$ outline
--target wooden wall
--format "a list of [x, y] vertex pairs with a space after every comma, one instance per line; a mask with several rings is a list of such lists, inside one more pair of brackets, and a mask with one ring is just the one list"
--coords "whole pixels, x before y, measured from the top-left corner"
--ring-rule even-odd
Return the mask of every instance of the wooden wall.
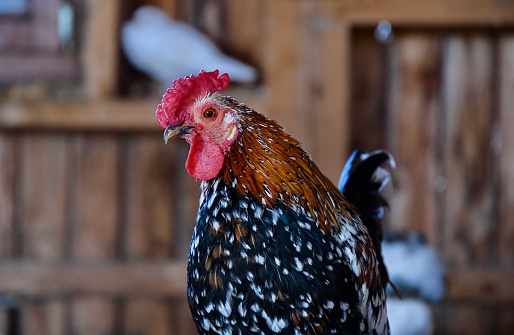
[[[0, 222], [1, 294], [13, 297], [14, 302], [21, 311], [21, 334], [194, 334], [185, 297], [185, 258], [192, 230], [198, 198], [198, 185], [184, 172], [183, 163], [188, 149], [184, 143], [162, 144], [161, 131], [149, 131], [139, 123], [139, 129], [124, 130], [114, 129], [88, 130], [78, 125], [64, 128], [53, 125], [46, 129], [14, 128], [0, 132]], [[90, 117], [100, 117], [94, 111]]]
[[[514, 330], [514, 147], [514, 7], [512, 3], [388, 0], [384, 1], [288, 0], [121, 1], [73, 0], [84, 15], [82, 53], [77, 60], [83, 74], [79, 83], [83, 100], [0, 100], [0, 298], [11, 297], [21, 312], [22, 334], [195, 334], [185, 298], [185, 261], [198, 201], [198, 185], [182, 167], [188, 150], [184, 143], [162, 144], [161, 130], [153, 117], [158, 98], [135, 100], [116, 96], [126, 77], [127, 65], [120, 61], [116, 33], [120, 24], [138, 4], [149, 3], [160, 5], [176, 17], [192, 22], [218, 41], [224, 49], [259, 68], [262, 81], [255, 88], [232, 88], [231, 94], [282, 123], [307, 149], [331, 179], [336, 181], [347, 153], [356, 146], [371, 150], [382, 147], [392, 151], [397, 163], [392, 188], [388, 189], [391, 208], [388, 225], [396, 229], [418, 230], [439, 250], [447, 268], [447, 292], [445, 300], [436, 306], [436, 334], [511, 334]], [[384, 17], [393, 24], [394, 40], [383, 45], [373, 38], [373, 27]], [[0, 331], [9, 320], [0, 309]]]
[[511, 286], [514, 266], [513, 247], [514, 220], [511, 215], [511, 186], [513, 157], [511, 152], [513, 127], [512, 118], [513, 107], [512, 102], [514, 71], [512, 60], [513, 32], [494, 29], [426, 30], [398, 29], [395, 33], [394, 41], [387, 45], [380, 45], [373, 37], [373, 30], [357, 30], [354, 35], [354, 93], [352, 101], [352, 145], [372, 149], [384, 143], [393, 154], [398, 167], [394, 173], [393, 190], [390, 194], [391, 209], [389, 219], [389, 226], [396, 229], [413, 229], [423, 233], [440, 253], [448, 269], [448, 298], [439, 306], [437, 317], [438, 332], [442, 334], [506, 334], [514, 331], [512, 294], [504, 291], [502, 286]]

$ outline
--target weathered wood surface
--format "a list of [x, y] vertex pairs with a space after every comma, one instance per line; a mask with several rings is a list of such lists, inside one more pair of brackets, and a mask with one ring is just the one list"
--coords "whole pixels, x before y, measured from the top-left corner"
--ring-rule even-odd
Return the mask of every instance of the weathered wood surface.
[[88, 18], [84, 25], [83, 39], [83, 50], [81, 53], [81, 65], [83, 70], [84, 82], [84, 93], [87, 98], [94, 99], [109, 97], [116, 93], [119, 47], [119, 22], [120, 0], [84, 0], [83, 2]]
[[494, 334], [491, 330], [493, 325], [491, 324], [490, 311], [488, 311], [488, 306], [484, 306], [464, 304], [457, 304], [455, 305], [451, 305], [446, 308], [444, 315], [445, 324], [444, 328], [439, 330], [439, 334], [459, 335], [460, 334]]
[[[176, 203], [174, 199], [178, 188], [176, 179], [170, 180], [167, 176], [171, 174], [176, 175], [174, 160], [178, 158], [176, 142], [165, 146], [160, 138], [153, 136], [141, 135], [128, 138], [124, 141], [123, 153], [126, 158], [122, 162], [126, 170], [123, 177], [121, 193], [125, 195], [126, 207], [126, 217], [121, 218], [124, 224], [125, 236], [121, 250], [121, 257], [132, 260], [140, 260], [153, 261], [160, 259], [165, 260], [175, 256], [177, 238], [185, 235], [177, 235], [176, 230], [180, 230], [176, 214]], [[159, 300], [144, 298], [127, 298], [123, 307], [124, 317], [124, 328], [126, 332], [152, 334], [172, 333], [175, 326], [171, 316], [176, 312], [169, 293], [162, 293], [155, 295], [163, 298]], [[180, 261], [178, 272], [179, 277], [171, 278], [165, 278], [166, 283], [182, 289], [176, 295], [181, 299], [185, 299], [185, 273], [186, 265]], [[150, 270], [143, 276], [152, 278], [157, 274]], [[163, 283], [158, 283], [152, 287], [161, 287]]]
[[66, 316], [66, 302], [62, 299], [28, 299], [22, 304], [21, 325], [21, 334], [61, 335], [69, 334], [66, 330], [66, 324], [65, 320]]
[[445, 103], [444, 119], [440, 121], [445, 130], [445, 137], [442, 143], [447, 184], [445, 195], [444, 240], [443, 250], [447, 261], [454, 264], [485, 264], [493, 259], [493, 243], [498, 226], [496, 214], [497, 173], [493, 137], [494, 118], [492, 101], [493, 59], [493, 49], [491, 37], [483, 34], [475, 34], [471, 36], [449, 36], [446, 42], [445, 69], [443, 96]]
[[64, 102], [46, 101], [24, 102], [5, 102], [0, 105], [0, 129], [9, 130], [68, 130], [73, 131], [80, 130], [103, 131], [147, 131], [158, 130], [159, 126], [155, 118], [155, 110], [160, 99], [154, 99], [133, 101], [127, 100], [96, 100], [85, 102]]
[[[19, 194], [16, 205], [17, 219], [13, 224], [21, 226], [20, 251], [24, 258], [43, 261], [53, 261], [61, 259], [65, 248], [66, 222], [67, 218], [65, 209], [69, 195], [66, 188], [66, 176], [71, 167], [68, 164], [69, 146], [64, 140], [64, 136], [59, 134], [53, 135], [30, 134], [19, 140], [20, 142], [19, 151], [15, 154], [19, 155], [18, 162], [19, 177], [17, 186]], [[46, 335], [50, 335], [54, 330], [57, 334], [60, 327], [65, 324], [63, 310], [63, 301], [55, 301], [44, 303], [28, 300], [23, 304], [24, 316], [21, 326], [25, 333], [35, 332]]]
[[450, 302], [454, 302], [481, 305], [479, 304], [511, 304], [514, 300], [514, 288], [510, 285], [504, 284], [514, 281], [514, 269], [510, 268], [484, 268], [477, 267], [465, 269], [449, 269], [446, 277], [447, 283], [447, 290], [445, 299]]
[[384, 146], [386, 142], [386, 120], [387, 115], [386, 94], [385, 87], [390, 84], [386, 79], [387, 69], [386, 67], [387, 61], [386, 53], [387, 47], [378, 43], [371, 32], [368, 30], [357, 30], [352, 34], [351, 85], [351, 104], [349, 118], [350, 125], [349, 129], [350, 133], [350, 141], [349, 145], [350, 149], [359, 148], [369, 151], [373, 151]]
[[134, 298], [185, 298], [186, 286], [186, 261], [116, 261], [111, 260], [99, 261], [83, 261], [69, 262], [47, 261], [27, 261], [6, 261], [0, 262], [0, 291], [12, 294], [40, 299], [46, 297], [60, 297], [73, 294], [83, 296], [102, 296], [110, 298], [118, 296], [124, 296]]
[[16, 144], [16, 138], [9, 134], [0, 134], [0, 224], [0, 257], [3, 259], [11, 257], [16, 254], [15, 250], [19, 250], [19, 245], [20, 235], [15, 226], [15, 221], [16, 213], [15, 208], [16, 198], [17, 170], [16, 152], [19, 148]]
[[[8, 286], [0, 287], [0, 293], [13, 296], [23, 311], [22, 328], [26, 334], [39, 329], [41, 334], [96, 333], [119, 333], [119, 329], [141, 328], [128, 321], [141, 316], [131, 314], [141, 310], [141, 303], [160, 315], [161, 321], [155, 325], [154, 332], [161, 328], [164, 315], [185, 314], [188, 309], [185, 300], [185, 263], [170, 260], [186, 256], [198, 200], [198, 186], [194, 179], [182, 173], [187, 149], [185, 144], [174, 143], [164, 146], [160, 130], [147, 132], [80, 132], [39, 130], [34, 132], [11, 129], [0, 137], [0, 152], [4, 161], [0, 170], [2, 198], [8, 199], [2, 206], [9, 206], [3, 213], [0, 224], [2, 239], [9, 241], [3, 248], [2, 260], [21, 255], [29, 263], [17, 262], [0, 264], [0, 282]], [[176, 319], [176, 327], [184, 330], [184, 334], [194, 333], [190, 319]], [[177, 205], [188, 202], [187, 206], [176, 212]], [[167, 329], [174, 329], [174, 323], [170, 321]], [[104, 318], [98, 323], [99, 314]]]
[[[161, 102], [161, 97], [151, 97], [146, 99], [106, 99], [79, 101], [54, 101], [50, 100], [24, 101], [3, 101], [0, 105], [0, 130], [32, 130], [81, 131], [118, 131], [141, 132], [158, 131], [162, 130], [155, 117], [156, 106]], [[267, 113], [267, 96], [261, 89], [253, 90], [247, 90], [230, 87], [222, 93], [231, 96], [262, 113]]]
[[47, 55], [43, 54], [31, 56], [23, 56], [16, 54], [0, 55], [0, 81], [7, 82], [32, 79], [34, 78], [43, 79], [68, 78], [75, 78], [78, 74], [78, 70], [76, 62], [69, 58], [57, 55]]
[[17, 209], [20, 221], [16, 223], [22, 225], [22, 241], [21, 245], [22, 255], [29, 258], [51, 260], [60, 259], [64, 251], [64, 245], [66, 230], [66, 208], [69, 197], [66, 187], [67, 174], [72, 167], [68, 165], [69, 147], [62, 135], [42, 135], [36, 134], [27, 136], [21, 141], [20, 152], [20, 177], [18, 186], [20, 190], [19, 206]]
[[499, 96], [498, 102], [499, 114], [499, 119], [496, 125], [496, 139], [500, 141], [499, 160], [500, 173], [499, 180], [499, 217], [500, 222], [498, 234], [499, 238], [498, 243], [499, 261], [506, 266], [514, 267], [514, 159], [514, 53], [514, 33], [506, 33], [501, 35], [499, 42], [499, 80], [498, 84]]
[[269, 81], [270, 94], [268, 116], [276, 120], [294, 137], [299, 139], [321, 169], [332, 181], [336, 183], [348, 149], [348, 127], [346, 114], [349, 106], [349, 46], [350, 38], [349, 27], [332, 16], [335, 2], [289, 1], [270, 2], [270, 30], [278, 32], [269, 36], [269, 57], [266, 64], [265, 76]]
[[375, 26], [379, 21], [384, 19], [390, 21], [393, 25], [413, 27], [427, 26], [434, 27], [483, 27], [514, 26], [514, 4], [510, 2], [496, 2], [483, 0], [479, 1], [454, 0], [450, 1], [440, 0], [431, 1], [391, 0], [368, 1], [352, 0], [350, 1], [338, 1], [339, 7], [338, 15], [356, 26]]
[[432, 244], [437, 240], [436, 206], [433, 182], [436, 176], [434, 154], [436, 143], [436, 118], [438, 103], [438, 82], [436, 76], [439, 71], [440, 64], [437, 53], [440, 48], [438, 36], [432, 34], [408, 32], [401, 35], [397, 35], [390, 49], [390, 75], [387, 89], [388, 93], [387, 148], [392, 152], [398, 167], [394, 172], [393, 177], [394, 192], [390, 201], [392, 205], [390, 220], [393, 229], [411, 229], [424, 233]]
[[174, 256], [176, 237], [176, 211], [174, 199], [174, 190], [178, 189], [176, 180], [171, 180], [166, 176], [175, 174], [173, 163], [178, 157], [175, 143], [164, 146], [160, 137], [149, 135], [130, 136], [124, 140], [122, 149], [124, 158], [121, 162], [125, 169], [125, 173], [121, 176], [121, 193], [126, 203], [121, 219], [126, 238], [121, 241], [120, 252], [122, 257], [130, 259], [165, 259]]
[[144, 334], [153, 335], [170, 334], [175, 333], [176, 326], [175, 322], [173, 305], [170, 304], [166, 299], [160, 300], [137, 299], [133, 299], [125, 306], [124, 310], [126, 317], [124, 317], [124, 330], [130, 334]]
[[[120, 211], [118, 206], [120, 194], [120, 143], [117, 138], [102, 134], [94, 137], [88, 136], [78, 136], [72, 139], [74, 148], [73, 159], [74, 182], [71, 187], [76, 196], [75, 201], [72, 205], [70, 253], [74, 260], [101, 261], [118, 258], [121, 239], [125, 237], [120, 232]], [[114, 323], [117, 308], [109, 298], [100, 297], [78, 297], [71, 302], [71, 327], [78, 334], [103, 334], [114, 333], [116, 329]]]
[[[386, 124], [374, 123], [379, 130], [374, 134], [366, 123], [359, 129], [357, 120], [352, 127], [357, 143], [366, 143], [365, 134], [372, 134], [370, 141], [377, 141], [377, 134], [384, 130], [387, 136], [386, 147], [395, 157], [398, 168], [393, 173], [393, 190], [388, 198], [391, 208], [389, 215], [389, 227], [421, 231], [440, 252], [447, 267], [447, 292], [445, 300], [437, 309], [437, 334], [459, 334], [478, 330], [484, 333], [508, 334], [512, 323], [504, 310], [511, 303], [501, 298], [509, 296], [504, 290], [510, 281], [504, 274], [513, 272], [512, 251], [513, 230], [512, 221], [512, 147], [512, 98], [514, 90], [511, 33], [496, 34], [487, 30], [422, 32], [414, 30], [397, 30], [391, 43], [380, 47], [377, 42], [366, 42], [366, 33], [372, 36], [372, 30], [364, 30], [357, 33], [354, 55], [354, 85], [352, 118], [368, 120], [361, 113], [380, 118], [379, 108], [366, 100], [367, 96], [375, 102], [385, 95]], [[386, 75], [382, 86], [375, 83], [381, 75]], [[378, 67], [379, 73], [372, 71]]]

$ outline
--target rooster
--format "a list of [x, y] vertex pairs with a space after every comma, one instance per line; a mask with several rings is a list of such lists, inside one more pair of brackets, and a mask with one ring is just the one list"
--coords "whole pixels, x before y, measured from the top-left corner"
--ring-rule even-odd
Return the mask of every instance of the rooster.
[[[187, 291], [190, 309], [200, 334], [389, 334], [384, 288], [388, 281], [375, 240], [381, 236], [379, 227], [367, 228], [359, 216], [369, 215], [358, 210], [318, 168], [296, 140], [286, 133], [277, 123], [234, 99], [220, 94], [230, 83], [229, 76], [217, 70], [177, 79], [164, 95], [156, 111], [157, 120], [164, 129], [164, 142], [180, 136], [191, 146], [185, 165], [189, 174], [201, 182], [200, 204], [189, 253]], [[358, 160], [362, 155], [354, 156], [347, 165], [347, 174], [341, 188], [358, 201], [368, 199], [374, 208], [362, 207], [370, 211], [368, 223], [375, 225], [384, 204], [377, 192], [383, 184], [375, 172], [378, 166], [391, 159], [387, 154], [380, 152], [363, 162]], [[364, 193], [358, 191], [363, 177], [368, 179]]]

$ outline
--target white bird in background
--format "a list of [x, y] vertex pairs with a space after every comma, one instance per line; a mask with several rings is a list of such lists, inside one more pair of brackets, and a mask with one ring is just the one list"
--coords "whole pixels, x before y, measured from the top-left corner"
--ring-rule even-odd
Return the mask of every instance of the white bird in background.
[[185, 23], [173, 20], [164, 12], [155, 6], [142, 6], [137, 9], [132, 18], [123, 25], [121, 33], [121, 41], [123, 49], [128, 59], [134, 67], [166, 85], [170, 85], [175, 79], [197, 73], [201, 70], [209, 71], [219, 69], [221, 73], [227, 72], [233, 81], [244, 83], [253, 83], [257, 77], [257, 71], [252, 67], [238, 60], [225, 55], [218, 49], [216, 45], [198, 30], [192, 26]]
[[416, 297], [433, 303], [438, 301], [444, 296], [444, 267], [435, 250], [429, 246], [423, 237], [417, 233], [413, 232], [404, 232], [400, 233], [396, 232], [386, 231], [382, 245], [382, 252], [385, 264], [388, 271], [390, 280], [394, 283], [403, 297]]
[[413, 232], [397, 233], [386, 231], [382, 245], [382, 254], [391, 281], [397, 288], [403, 299], [398, 299], [393, 292], [388, 291], [387, 307], [389, 320], [392, 334], [399, 335], [431, 335], [434, 331], [432, 312], [430, 304], [437, 302], [444, 296], [444, 267], [435, 250], [429, 246], [419, 234]]
[[405, 299], [393, 298], [388, 295], [387, 302], [387, 312], [391, 330], [391, 334], [398, 335], [432, 335], [434, 331], [432, 312], [430, 306], [425, 302], [418, 299], [409, 298]]

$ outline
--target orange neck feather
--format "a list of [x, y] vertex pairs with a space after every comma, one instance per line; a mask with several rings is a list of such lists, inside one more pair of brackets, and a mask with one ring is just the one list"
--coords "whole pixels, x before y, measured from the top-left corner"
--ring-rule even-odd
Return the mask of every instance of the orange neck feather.
[[221, 171], [222, 176], [229, 184], [235, 182], [235, 189], [243, 196], [249, 194], [265, 206], [270, 207], [280, 202], [289, 207], [304, 211], [318, 222], [321, 228], [328, 233], [332, 227], [338, 225], [338, 218], [341, 214], [350, 219], [353, 214], [351, 206], [328, 178], [324, 176], [308, 155], [300, 146], [299, 142], [286, 133], [276, 122], [252, 110], [248, 109], [240, 114], [240, 134], [225, 155], [225, 164]]

